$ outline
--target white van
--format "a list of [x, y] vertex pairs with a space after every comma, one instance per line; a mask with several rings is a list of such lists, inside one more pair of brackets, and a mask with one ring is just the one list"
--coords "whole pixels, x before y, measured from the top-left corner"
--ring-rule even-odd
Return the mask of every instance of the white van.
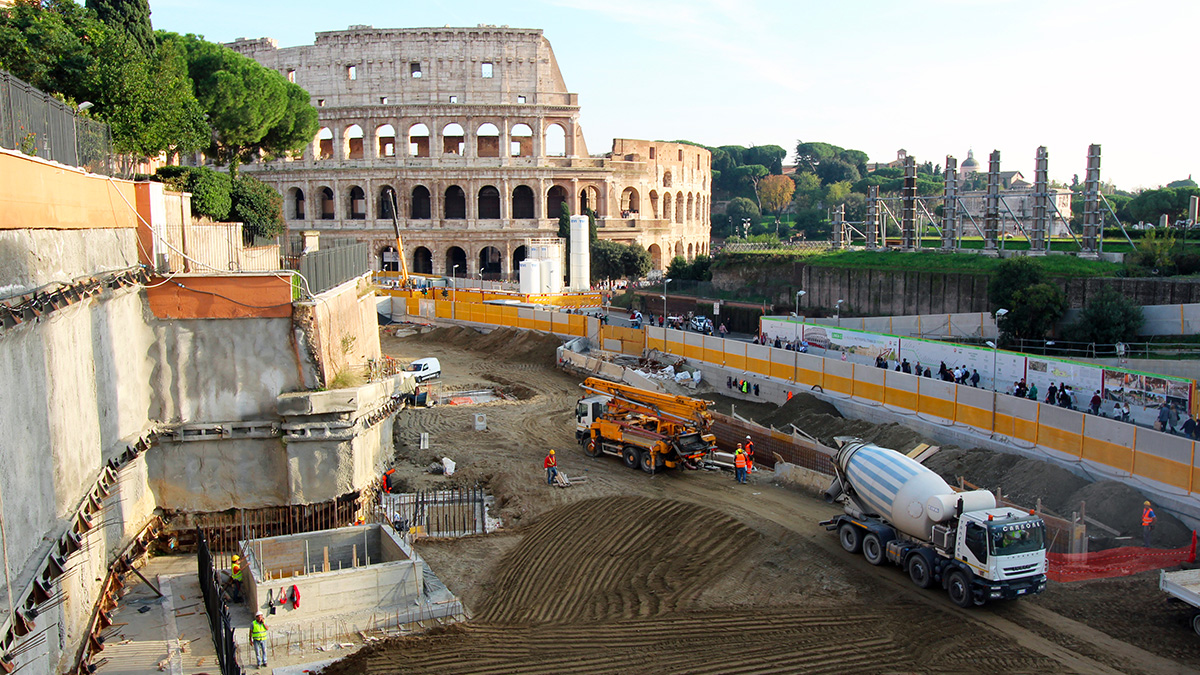
[[439, 360], [433, 357], [428, 357], [415, 360], [409, 365], [408, 372], [416, 373], [415, 379], [418, 383], [441, 377], [441, 368]]

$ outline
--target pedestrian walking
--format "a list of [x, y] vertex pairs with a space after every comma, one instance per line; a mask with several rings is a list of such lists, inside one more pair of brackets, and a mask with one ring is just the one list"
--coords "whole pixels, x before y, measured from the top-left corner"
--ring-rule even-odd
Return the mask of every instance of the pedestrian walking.
[[740, 484], [746, 483], [746, 456], [742, 444], [739, 443], [735, 452], [734, 462], [735, 466], [735, 475], [736, 481]]
[[1157, 419], [1157, 429], [1161, 431], [1167, 431], [1169, 420], [1169, 412], [1165, 403], [1159, 408]]
[[1168, 423], [1170, 428], [1170, 432], [1174, 434], [1179, 424], [1179, 413], [1178, 408], [1172, 404], [1168, 408]]
[[1029, 387], [1028, 394], [1028, 399], [1036, 402], [1038, 399], [1038, 392], [1037, 387], [1035, 383], [1031, 383]]
[[1195, 420], [1191, 414], [1189, 414], [1187, 420], [1183, 422], [1183, 423], [1181, 428], [1186, 438], [1195, 439], [1197, 425]]
[[977, 388], [980, 380], [980, 376], [977, 369], [973, 370], [970, 378], [971, 386]]
[[550, 449], [544, 460], [544, 467], [546, 471], [547, 481], [548, 485], [553, 485], [557, 474], [557, 464], [554, 450]]
[[263, 612], [260, 611], [256, 613], [251, 625], [250, 637], [256, 661], [257, 668], [263, 668], [267, 666], [267, 662], [265, 644], [268, 629]]
[[1150, 549], [1151, 545], [1151, 536], [1156, 520], [1156, 515], [1151, 505], [1151, 501], [1144, 501], [1142, 519], [1144, 546]]
[[1093, 396], [1090, 401], [1090, 410], [1093, 415], [1099, 415], [1102, 402], [1102, 398], [1099, 390], [1095, 390]]

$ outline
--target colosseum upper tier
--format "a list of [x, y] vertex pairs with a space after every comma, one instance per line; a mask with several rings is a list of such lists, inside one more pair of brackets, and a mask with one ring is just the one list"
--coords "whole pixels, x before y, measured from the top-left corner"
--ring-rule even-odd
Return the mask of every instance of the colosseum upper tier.
[[501, 27], [381, 29], [355, 25], [347, 30], [318, 33], [314, 44], [280, 49], [274, 39], [240, 39], [227, 46], [282, 74], [308, 91], [321, 121], [321, 131], [302, 156], [252, 163], [244, 168], [281, 191], [290, 231], [316, 230], [329, 237], [371, 242], [378, 268], [396, 268], [392, 208], [397, 214], [411, 272], [512, 279], [529, 239], [556, 236], [562, 203], [574, 214], [595, 210], [600, 237], [623, 243], [640, 243], [650, 251], [655, 269], [661, 269], [677, 254], [689, 259], [708, 250], [711, 157], [707, 149], [686, 144], [614, 139], [611, 153], [589, 156], [579, 122], [578, 94], [568, 92], [550, 44], [540, 30]]

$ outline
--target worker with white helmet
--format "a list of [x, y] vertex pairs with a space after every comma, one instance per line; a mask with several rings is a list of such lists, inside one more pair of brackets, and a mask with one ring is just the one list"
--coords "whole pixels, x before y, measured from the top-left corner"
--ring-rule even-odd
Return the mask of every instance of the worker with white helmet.
[[553, 485], [557, 474], [557, 466], [554, 449], [550, 449], [544, 461], [544, 467], [546, 471], [548, 485]]
[[751, 436], [747, 435], [743, 447], [745, 452], [747, 473], [753, 472], [754, 468], [755, 453], [754, 448], [754, 444]]
[[250, 637], [256, 659], [256, 667], [262, 668], [267, 666], [265, 643], [268, 628], [265, 622], [265, 618], [262, 611], [257, 611], [251, 625]]

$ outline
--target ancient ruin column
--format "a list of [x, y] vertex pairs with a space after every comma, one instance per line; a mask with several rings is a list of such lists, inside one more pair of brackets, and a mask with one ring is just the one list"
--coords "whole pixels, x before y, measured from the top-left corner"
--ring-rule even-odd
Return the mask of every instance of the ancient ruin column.
[[874, 250], [878, 248], [882, 245], [882, 240], [879, 236], [879, 223], [880, 221], [878, 199], [878, 185], [868, 185], [866, 208], [866, 220], [864, 224], [866, 240], [866, 246], [868, 250]]
[[915, 157], [906, 155], [904, 162], [904, 168], [905, 174], [902, 198], [901, 237], [901, 250], [911, 251], [917, 247], [917, 240], [915, 228], [916, 180], [916, 172]]
[[1099, 144], [1091, 144], [1088, 150], [1087, 165], [1085, 181], [1083, 225], [1081, 247], [1081, 255], [1095, 256], [1099, 253], [1100, 209], [1099, 203], [1100, 199], [1100, 159], [1101, 149]]
[[959, 235], [958, 192], [957, 161], [953, 156], [947, 156], [944, 173], [944, 196], [942, 222], [942, 239], [941, 246], [943, 250], [955, 250], [957, 247]]
[[989, 160], [989, 169], [985, 202], [984, 251], [998, 252], [999, 225], [999, 187], [1000, 153], [997, 149], [991, 153]]
[[1049, 222], [1048, 195], [1048, 156], [1047, 149], [1041, 145], [1037, 150], [1035, 161], [1035, 169], [1033, 217], [1030, 251], [1031, 255], [1044, 255], [1048, 249]]

